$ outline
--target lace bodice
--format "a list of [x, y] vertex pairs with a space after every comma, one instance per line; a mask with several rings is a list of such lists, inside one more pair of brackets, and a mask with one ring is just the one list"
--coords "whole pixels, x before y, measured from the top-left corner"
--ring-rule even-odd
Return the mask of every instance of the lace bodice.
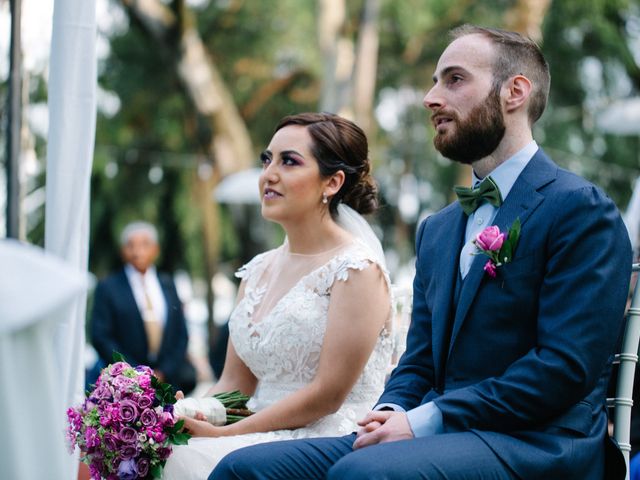
[[[252, 406], [257, 409], [262, 408], [312, 380], [316, 373], [325, 332], [332, 287], [336, 281], [347, 281], [350, 270], [361, 270], [375, 262], [368, 251], [358, 240], [338, 252], [325, 263], [304, 276], [283, 296], [277, 301], [272, 309], [258, 321], [254, 321], [254, 313], [266, 290], [260, 283], [264, 271], [270, 264], [270, 259], [279, 249], [273, 250], [257, 256], [236, 274], [245, 280], [245, 294], [231, 315], [229, 326], [231, 338], [237, 353], [258, 379], [259, 385]], [[347, 398], [347, 402], [375, 402], [382, 390], [391, 352], [391, 338], [386, 328], [381, 333], [377, 344], [361, 376]]]

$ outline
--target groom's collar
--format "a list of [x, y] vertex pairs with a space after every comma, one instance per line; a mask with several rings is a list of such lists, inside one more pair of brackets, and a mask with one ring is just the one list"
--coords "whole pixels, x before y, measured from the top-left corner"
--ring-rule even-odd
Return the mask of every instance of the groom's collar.
[[[533, 140], [524, 147], [493, 170], [489, 175], [499, 188], [503, 201], [507, 197], [518, 177], [538, 150], [539, 148], [536, 142]], [[472, 170], [472, 184], [475, 189], [483, 179], [478, 177]]]

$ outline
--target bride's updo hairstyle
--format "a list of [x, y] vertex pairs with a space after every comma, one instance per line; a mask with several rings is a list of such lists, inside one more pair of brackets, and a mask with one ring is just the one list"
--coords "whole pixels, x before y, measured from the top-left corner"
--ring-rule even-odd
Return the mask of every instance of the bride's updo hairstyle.
[[368, 144], [367, 139], [362, 129], [352, 122], [335, 114], [325, 113], [301, 113], [283, 118], [276, 127], [275, 132], [287, 126], [296, 125], [306, 127], [312, 139], [311, 151], [318, 162], [321, 177], [326, 178], [341, 170], [345, 173], [345, 180], [341, 188], [330, 200], [329, 209], [332, 215], [336, 214], [338, 205], [341, 201], [363, 215], [374, 212], [378, 208], [377, 191], [377, 186], [370, 172], [370, 165], [368, 157]]

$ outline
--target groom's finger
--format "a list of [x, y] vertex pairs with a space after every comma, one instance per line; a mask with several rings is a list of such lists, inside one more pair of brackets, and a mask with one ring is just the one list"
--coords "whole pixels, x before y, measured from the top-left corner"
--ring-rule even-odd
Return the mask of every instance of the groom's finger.
[[364, 419], [358, 421], [358, 425], [364, 426], [372, 422], [378, 422], [382, 425], [394, 412], [392, 411], [371, 411], [366, 415]]
[[358, 436], [354, 442], [353, 446], [353, 450], [376, 444], [380, 442], [380, 435], [381, 429], [376, 429], [375, 431], [362, 434]]
[[373, 421], [358, 429], [357, 435], [358, 437], [362, 435], [373, 431], [380, 427], [382, 424], [378, 422], [374, 421]]

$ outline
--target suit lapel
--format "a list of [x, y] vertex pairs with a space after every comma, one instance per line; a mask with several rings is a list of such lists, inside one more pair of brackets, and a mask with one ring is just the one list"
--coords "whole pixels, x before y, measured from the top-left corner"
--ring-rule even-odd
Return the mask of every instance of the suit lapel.
[[454, 293], [459, 266], [459, 255], [463, 245], [467, 220], [459, 205], [455, 205], [445, 222], [453, 226], [452, 230], [439, 229], [440, 238], [433, 239], [437, 245], [443, 245], [442, 255], [429, 260], [435, 262], [434, 270], [439, 276], [436, 284], [432, 315], [432, 345], [434, 366], [436, 378], [440, 378], [443, 358], [443, 353], [446, 349], [444, 338], [447, 332], [448, 325], [451, 320]]
[[[557, 174], [557, 166], [539, 149], [517, 179], [503, 204], [498, 211], [492, 225], [498, 225], [501, 231], [507, 231], [514, 221], [519, 217], [522, 227], [526, 223], [532, 213], [543, 200], [544, 196], [537, 191], [541, 187], [554, 180]], [[481, 283], [485, 273], [483, 269], [487, 259], [485, 255], [477, 255], [472, 262], [470, 269], [463, 283], [457, 308], [449, 346], [449, 353]], [[516, 246], [515, 257], [519, 253]]]
[[127, 306], [129, 319], [130, 317], [134, 323], [131, 327], [138, 330], [138, 332], [143, 334], [144, 338], [146, 338], [146, 332], [144, 326], [142, 315], [138, 307], [133, 291], [132, 287], [123, 268], [121, 272], [120, 284], [121, 288], [121, 294], [124, 301], [123, 304]]

